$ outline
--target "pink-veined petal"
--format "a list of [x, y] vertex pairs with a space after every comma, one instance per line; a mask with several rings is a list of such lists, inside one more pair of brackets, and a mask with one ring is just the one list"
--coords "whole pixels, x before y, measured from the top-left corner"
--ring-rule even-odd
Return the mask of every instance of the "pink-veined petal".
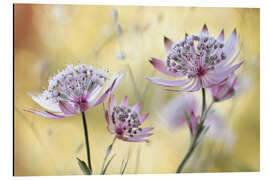
[[152, 59], [148, 61], [153, 65], [153, 66], [156, 70], [166, 75], [175, 77], [179, 77], [183, 76], [183, 74], [179, 72], [173, 73], [175, 72], [168, 71], [166, 66], [164, 62], [164, 61], [154, 58], [150, 58]]
[[50, 119], [61, 119], [72, 116], [74, 114], [70, 114], [68, 115], [69, 114], [60, 113], [56, 112], [58, 113], [52, 113], [47, 111], [43, 111], [31, 109], [32, 110], [23, 110], [29, 112], [30, 112], [42, 117]]
[[163, 79], [152, 77], [147, 77], [147, 79], [151, 81], [153, 83], [161, 86], [172, 87], [184, 86], [188, 84], [189, 82], [190, 84], [190, 79], [178, 80], [169, 80]]
[[93, 102], [92, 105], [92, 106], [96, 106], [101, 103], [105, 101], [108, 96], [110, 96], [110, 95], [115, 89], [119, 84], [122, 78], [123, 78], [123, 73], [122, 75], [118, 74], [119, 75], [116, 75], [114, 79], [113, 78], [111, 83], [110, 83], [108, 88], [102, 93], [100, 97], [96, 99], [97, 100]]
[[219, 77], [224, 77], [224, 78], [231, 74], [241, 66], [244, 62], [243, 60], [241, 63], [240, 61], [240, 63], [233, 66], [222, 71], [221, 72], [221, 68], [219, 71], [212, 72], [208, 72], [208, 74], [213, 75], [213, 76], [218, 78]]
[[59, 104], [59, 106], [61, 110], [64, 114], [75, 114], [80, 113], [79, 108], [79, 106], [75, 107], [77, 106], [72, 106], [70, 103], [62, 101], [60, 101]]
[[182, 92], [187, 92], [193, 89], [196, 82], [198, 83], [198, 80], [200, 79], [196, 78], [194, 79], [193, 79], [192, 83], [183, 89], [164, 89], [167, 91]]

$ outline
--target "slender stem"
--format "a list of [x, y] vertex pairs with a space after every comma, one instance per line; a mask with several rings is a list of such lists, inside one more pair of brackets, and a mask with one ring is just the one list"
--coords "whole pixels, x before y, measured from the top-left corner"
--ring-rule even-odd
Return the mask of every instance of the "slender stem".
[[211, 104], [205, 113], [206, 101], [206, 97], [205, 90], [206, 89], [202, 88], [202, 111], [200, 119], [200, 124], [199, 122], [197, 129], [196, 127], [196, 132], [194, 138], [188, 151], [184, 158], [180, 164], [176, 172], [177, 173], [181, 173], [186, 163], [194, 151], [197, 146], [197, 141], [199, 138], [204, 129], [203, 125], [204, 121], [204, 114], [206, 118], [206, 116], [207, 112], [208, 112], [212, 105], [212, 102]]
[[90, 171], [90, 174], [92, 174], [91, 158], [90, 155], [90, 149], [88, 137], [88, 133], [86, 119], [85, 114], [86, 113], [82, 112], [82, 117], [84, 130], [85, 140], [86, 147], [87, 153], [88, 166]]
[[103, 172], [105, 164], [106, 161], [108, 157], [111, 152], [113, 146], [116, 140], [116, 138], [115, 136], [112, 142], [108, 147], [105, 153], [105, 156], [102, 164], [101, 171], [102, 172]]
[[203, 117], [206, 105], [206, 99], [205, 88], [202, 88], [202, 108], [201, 117]]
[[214, 100], [213, 100], [207, 109], [204, 114], [204, 117], [202, 118], [202, 122], [204, 122], [206, 118], [209, 111], [215, 102]]

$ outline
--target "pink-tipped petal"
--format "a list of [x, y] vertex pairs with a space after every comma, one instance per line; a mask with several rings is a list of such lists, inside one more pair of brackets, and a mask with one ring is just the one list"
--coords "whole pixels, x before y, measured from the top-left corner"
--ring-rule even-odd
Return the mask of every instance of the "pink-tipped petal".
[[145, 123], [143, 122], [148, 118], [149, 114], [149, 113], [145, 114], [140, 116], [141, 123]]
[[166, 66], [164, 62], [160, 60], [155, 58], [150, 58], [152, 59], [148, 61], [153, 65], [153, 66], [156, 70], [166, 75], [175, 77], [179, 77], [183, 76], [183, 74], [179, 72], [176, 72], [176, 73], [168, 71]]
[[164, 45], [166, 50], [169, 51], [174, 43], [173, 41], [168, 38], [164, 36]]
[[128, 97], [126, 95], [125, 98], [123, 100], [122, 99], [121, 106], [128, 106]]
[[134, 110], [139, 113], [141, 108], [141, 105], [140, 104], [136, 104], [131, 108]]
[[170, 87], [184, 86], [188, 84], [189, 82], [190, 84], [190, 79], [178, 80], [169, 80], [157, 78], [152, 77], [148, 77], [146, 78], [152, 82], [152, 83], [163, 86]]

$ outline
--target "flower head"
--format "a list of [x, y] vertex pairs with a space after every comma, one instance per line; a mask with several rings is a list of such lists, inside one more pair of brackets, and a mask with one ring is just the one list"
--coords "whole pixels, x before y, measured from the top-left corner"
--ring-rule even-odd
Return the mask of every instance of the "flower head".
[[[184, 95], [182, 94], [177, 96], [166, 105], [163, 112], [163, 117], [165, 121], [168, 125], [174, 129], [181, 128], [186, 122], [192, 135], [195, 135], [196, 127], [199, 122], [200, 118], [200, 108], [196, 98], [192, 95]], [[210, 110], [207, 115], [204, 124], [206, 126], [209, 128], [207, 134], [208, 137], [216, 141], [220, 141], [224, 140], [228, 144], [232, 143], [233, 139], [233, 132], [227, 127], [223, 117], [218, 112]]]
[[150, 142], [146, 139], [142, 139], [144, 138], [152, 135], [153, 134], [149, 132], [154, 128], [150, 127], [143, 127], [145, 128], [140, 127], [145, 121], [147, 118], [149, 114], [140, 115], [140, 105], [136, 104], [132, 107], [128, 106], [128, 98], [126, 97], [123, 99], [120, 105], [117, 105], [116, 99], [114, 95], [109, 99], [108, 106], [108, 110], [104, 109], [106, 121], [108, 125], [107, 128], [109, 132], [117, 138], [128, 142]]
[[237, 87], [237, 77], [233, 75], [227, 79], [227, 80], [220, 84], [211, 88], [210, 87], [210, 92], [215, 102], [223, 101], [230, 98], [235, 94]]
[[185, 113], [192, 114], [195, 112], [199, 111], [198, 103], [197, 102], [193, 95], [187, 94], [185, 95], [181, 95], [177, 96], [167, 103], [163, 109], [162, 114], [162, 116], [168, 127], [172, 129], [176, 129], [186, 123], [186, 117]]
[[103, 70], [96, 70], [91, 66], [80, 65], [74, 66], [69, 64], [65, 69], [49, 79], [48, 89], [44, 90], [43, 93], [36, 95], [37, 96], [30, 94], [31, 98], [42, 107], [46, 109], [46, 111], [37, 110], [31, 109], [26, 111], [48, 118], [53, 119], [59, 119], [71, 116], [85, 111], [105, 101], [106, 99], [111, 93], [119, 84], [121, 79], [122, 79], [123, 75], [117, 74], [111, 81], [103, 91], [101, 92], [105, 84], [109, 77], [107, 73]]
[[225, 44], [224, 41], [224, 31], [222, 30], [219, 36], [216, 38], [210, 35], [205, 24], [202, 30], [198, 35], [186, 35], [185, 38], [177, 42], [175, 42], [165, 37], [163, 42], [168, 53], [165, 62], [154, 58], [149, 61], [157, 70], [166, 75], [177, 77], [181, 77], [181, 79], [175, 80], [168, 80], [150, 77], [147, 79], [158, 85], [170, 87], [181, 87], [186, 86], [184, 89], [171, 91], [197, 91], [201, 88], [209, 88], [222, 82], [231, 74], [240, 67], [243, 62], [233, 65], [233, 64], [237, 59], [240, 53], [240, 47], [239, 49], [234, 57], [233, 56], [237, 48], [238, 41], [236, 29], [230, 34]]

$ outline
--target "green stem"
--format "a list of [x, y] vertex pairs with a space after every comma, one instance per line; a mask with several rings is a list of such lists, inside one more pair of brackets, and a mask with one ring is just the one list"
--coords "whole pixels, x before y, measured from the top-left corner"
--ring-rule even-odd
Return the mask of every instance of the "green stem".
[[108, 147], [105, 153], [105, 155], [102, 165], [101, 170], [101, 174], [104, 170], [104, 167], [108, 157], [111, 152], [113, 146], [116, 140], [116, 138], [115, 136], [112, 142]]
[[[202, 88], [202, 111], [201, 115], [200, 122], [198, 125], [198, 128], [196, 128], [196, 132], [194, 138], [188, 151], [184, 158], [178, 167], [176, 173], [181, 173], [186, 163], [194, 151], [197, 146], [197, 141], [199, 138], [204, 129], [203, 122], [204, 124], [203, 117], [204, 117], [203, 115], [207, 113], [209, 110], [206, 112], [205, 113], [206, 101], [206, 97], [205, 90], [206, 89]], [[211, 105], [208, 109], [210, 109], [212, 105], [212, 102]]]
[[85, 114], [86, 113], [82, 112], [82, 117], [84, 130], [85, 140], [86, 147], [87, 153], [88, 167], [90, 171], [90, 174], [92, 174], [91, 158], [90, 155], [90, 149], [88, 137], [88, 133], [86, 119]]
[[206, 89], [202, 88], [202, 108], [201, 117], [203, 117], [206, 105], [206, 97], [205, 90]]

